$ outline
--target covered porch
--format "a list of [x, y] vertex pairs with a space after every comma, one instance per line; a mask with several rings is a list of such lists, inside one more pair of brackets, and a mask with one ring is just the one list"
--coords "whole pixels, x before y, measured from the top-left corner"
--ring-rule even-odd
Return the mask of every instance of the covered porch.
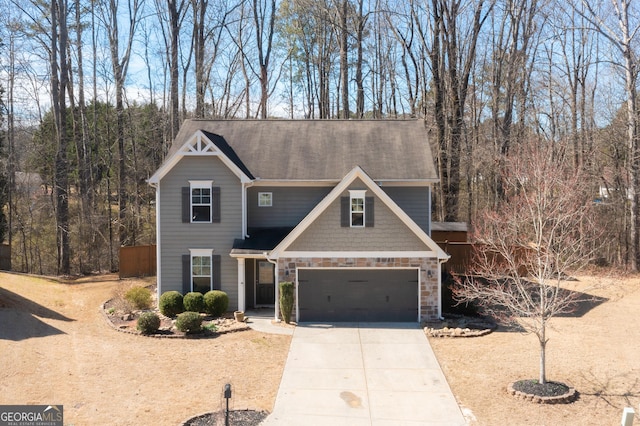
[[276, 261], [269, 258], [269, 252], [288, 235], [292, 228], [263, 228], [261, 229], [250, 229], [248, 238], [235, 240], [230, 256], [237, 259], [238, 265], [238, 310], [245, 311], [254, 310], [262, 310], [266, 308], [270, 308], [269, 312], [273, 314], [273, 318], [278, 318], [279, 314], [278, 299], [278, 284]]

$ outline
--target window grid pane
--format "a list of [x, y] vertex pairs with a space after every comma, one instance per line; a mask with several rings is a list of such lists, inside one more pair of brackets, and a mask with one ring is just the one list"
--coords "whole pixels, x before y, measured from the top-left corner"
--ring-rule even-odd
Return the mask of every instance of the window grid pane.
[[351, 227], [364, 227], [364, 198], [351, 198]]
[[199, 277], [211, 277], [211, 256], [194, 256], [192, 259], [192, 273], [194, 277], [198, 276]]
[[268, 192], [269, 193], [259, 193], [258, 201], [258, 205], [261, 207], [268, 207], [272, 206], [272, 193]]
[[192, 188], [191, 196], [192, 204], [192, 222], [211, 222], [211, 188]]

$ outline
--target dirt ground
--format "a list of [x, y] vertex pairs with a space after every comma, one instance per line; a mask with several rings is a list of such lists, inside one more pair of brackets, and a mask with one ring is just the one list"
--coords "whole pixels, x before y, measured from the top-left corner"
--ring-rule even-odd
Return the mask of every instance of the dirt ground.
[[[521, 379], [534, 379], [538, 377], [539, 365], [539, 345], [536, 336], [501, 329], [483, 337], [454, 339], [429, 338], [454, 394], [465, 411], [470, 410], [473, 425], [559, 425], [563, 424], [588, 425], [619, 425], [624, 407], [629, 406], [640, 412], [640, 277], [615, 278], [607, 277], [582, 276], [565, 284], [567, 288], [600, 297], [595, 303], [583, 306], [576, 314], [552, 319], [547, 348], [547, 379], [566, 383], [575, 387], [580, 395], [578, 401], [567, 405], [540, 405], [518, 400], [506, 393], [508, 383]], [[604, 285], [601, 289], [590, 287]]]
[[[291, 337], [264, 334], [250, 330], [222, 335], [214, 339], [194, 340], [149, 338], [117, 332], [108, 326], [100, 312], [99, 306], [113, 295], [118, 286], [149, 284], [154, 281], [118, 281], [114, 275], [65, 283], [13, 274], [0, 274], [0, 404], [63, 404], [66, 425], [177, 425], [194, 415], [222, 409], [224, 383], [232, 384], [232, 408], [270, 411], [274, 403]], [[482, 337], [468, 338], [429, 338], [455, 395], [474, 425], [619, 425], [623, 408], [630, 405], [640, 412], [640, 276], [614, 279], [589, 276], [566, 283], [568, 288], [601, 297], [598, 301], [582, 309], [575, 315], [553, 319], [547, 351], [547, 379], [565, 382], [577, 388], [581, 398], [569, 405], [537, 405], [512, 398], [505, 391], [508, 382], [538, 376], [538, 345], [535, 336], [501, 330]], [[587, 289], [598, 283], [609, 284], [603, 288]]]
[[137, 284], [149, 285], [153, 280], [140, 281], [118, 280], [116, 275], [63, 283], [21, 275], [0, 273], [0, 400], [0, 404], [63, 404], [65, 425], [177, 425], [195, 415], [223, 409], [223, 387], [228, 382], [232, 387], [231, 409], [272, 410], [290, 343], [290, 336], [264, 334], [251, 330], [225, 334], [215, 338], [194, 340], [152, 338], [121, 333], [108, 326], [100, 311], [100, 305], [113, 296], [116, 287]]

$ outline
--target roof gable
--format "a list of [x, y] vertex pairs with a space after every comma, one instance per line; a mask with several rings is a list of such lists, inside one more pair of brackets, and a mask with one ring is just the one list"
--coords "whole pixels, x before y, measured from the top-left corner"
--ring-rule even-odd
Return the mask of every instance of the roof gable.
[[254, 179], [253, 175], [242, 162], [234, 151], [222, 138], [217, 135], [198, 130], [193, 133], [194, 134], [170, 154], [160, 168], [149, 178], [149, 183], [156, 184], [185, 156], [212, 156], [219, 157], [224, 164], [243, 182], [247, 182]]
[[278, 258], [281, 253], [286, 251], [293, 243], [329, 206], [341, 196], [344, 191], [348, 189], [351, 184], [358, 179], [399, 218], [420, 240], [436, 254], [438, 259], [447, 259], [450, 257], [381, 189], [361, 167], [355, 166], [334, 188], [274, 249], [271, 253], [271, 257]]

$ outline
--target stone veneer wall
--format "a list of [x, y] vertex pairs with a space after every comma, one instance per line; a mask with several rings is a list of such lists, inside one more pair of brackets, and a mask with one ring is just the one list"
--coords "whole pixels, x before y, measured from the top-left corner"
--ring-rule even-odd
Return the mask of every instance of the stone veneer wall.
[[296, 274], [298, 268], [347, 268], [351, 267], [364, 268], [420, 268], [420, 320], [424, 321], [437, 319], [438, 313], [438, 263], [436, 258], [418, 258], [398, 257], [396, 258], [279, 258], [278, 263], [278, 282], [285, 281], [291, 281], [295, 283], [297, 279]]

